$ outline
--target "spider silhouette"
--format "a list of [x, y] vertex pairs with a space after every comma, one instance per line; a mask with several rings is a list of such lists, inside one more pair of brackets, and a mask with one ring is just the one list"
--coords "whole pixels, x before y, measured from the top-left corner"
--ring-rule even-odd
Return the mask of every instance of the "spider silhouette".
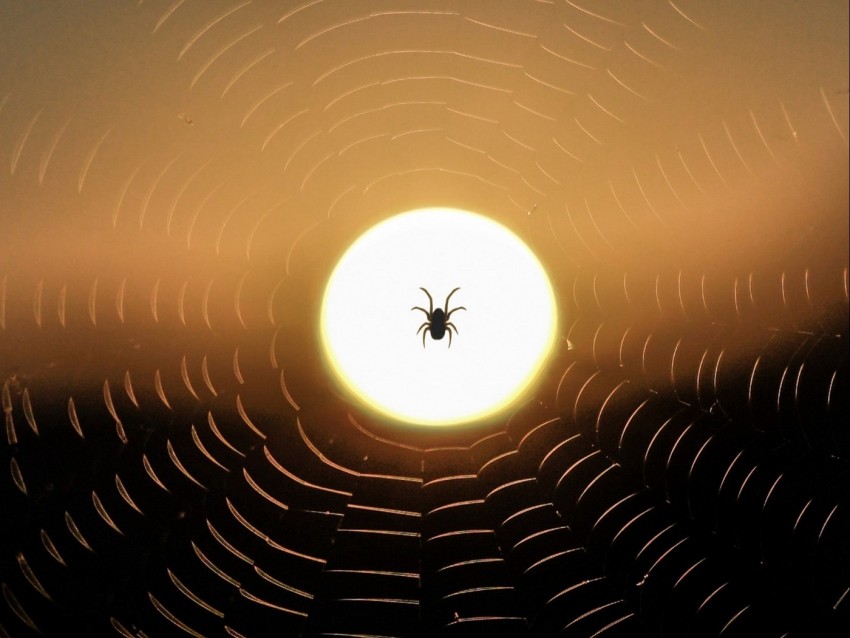
[[447, 332], [449, 336], [449, 347], [451, 346], [452, 334], [452, 330], [457, 331], [456, 326], [450, 322], [450, 318], [453, 313], [458, 310], [467, 310], [462, 306], [449, 310], [449, 300], [454, 293], [461, 288], [458, 287], [452, 290], [446, 298], [444, 309], [438, 307], [435, 311], [433, 308], [433, 301], [431, 295], [424, 287], [419, 287], [429, 297], [429, 310], [416, 306], [412, 307], [411, 310], [420, 310], [425, 313], [427, 319], [419, 328], [416, 334], [423, 330], [422, 344], [424, 349], [426, 335], [429, 331], [433, 340], [441, 340]]

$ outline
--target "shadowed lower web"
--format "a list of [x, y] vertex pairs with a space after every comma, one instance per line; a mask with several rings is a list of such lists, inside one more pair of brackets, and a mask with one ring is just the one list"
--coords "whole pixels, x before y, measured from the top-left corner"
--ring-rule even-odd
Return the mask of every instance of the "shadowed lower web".
[[[181, 1], [10, 9], [0, 43], [0, 222], [0, 367], [3, 411], [0, 635], [335, 635], [806, 636], [848, 626], [847, 393], [847, 7], [780, 8], [760, 2], [726, 10], [683, 1], [593, 5], [583, 2], [191, 2]], [[561, 346], [535, 395], [491, 425], [454, 434], [395, 431], [339, 397], [322, 368], [313, 331], [322, 284], [338, 253], [364, 229], [392, 213], [422, 205], [450, 205], [485, 212], [525, 237], [552, 274], [562, 313]]]

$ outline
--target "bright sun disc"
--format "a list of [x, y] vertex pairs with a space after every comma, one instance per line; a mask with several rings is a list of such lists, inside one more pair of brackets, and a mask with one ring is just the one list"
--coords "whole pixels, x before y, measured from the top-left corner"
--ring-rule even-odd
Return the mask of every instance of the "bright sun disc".
[[[532, 251], [510, 230], [486, 217], [457, 209], [429, 208], [399, 214], [370, 228], [349, 247], [335, 268], [325, 290], [321, 313], [322, 342], [328, 363], [347, 391], [381, 414], [406, 423], [434, 426], [466, 423], [488, 417], [509, 406], [531, 385], [547, 358], [555, 340], [557, 315], [554, 293], [544, 269]], [[429, 307], [428, 297], [419, 287], [429, 290], [435, 308], [444, 308], [447, 294], [459, 287], [450, 300], [449, 309], [464, 306], [450, 317], [457, 330], [449, 346], [449, 334], [437, 341], [427, 334], [424, 347], [417, 330], [427, 317], [412, 306]]]

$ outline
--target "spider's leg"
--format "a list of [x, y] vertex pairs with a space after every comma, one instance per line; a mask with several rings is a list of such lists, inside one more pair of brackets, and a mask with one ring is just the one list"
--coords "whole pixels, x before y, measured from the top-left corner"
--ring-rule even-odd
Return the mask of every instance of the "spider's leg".
[[451, 329], [454, 329], [454, 331], [459, 333], [459, 331], [454, 324], [450, 322], [446, 322], [446, 327], [448, 332], [451, 334]]
[[460, 289], [459, 287], [455, 287], [449, 294], [446, 299], [444, 313], [448, 314], [449, 301], [451, 297], [456, 291]]
[[448, 347], [450, 348], [452, 340], [452, 330], [447, 323], [446, 327], [446, 331], [448, 334], [449, 338], [449, 342]]
[[452, 313], [458, 310], [468, 310], [464, 307], [462, 306], [453, 309], [446, 314], [446, 318], [448, 319], [450, 318]]
[[429, 309], [428, 316], [430, 317], [433, 312], [433, 302], [432, 298], [430, 294], [424, 287], [420, 287], [421, 291], [422, 289], [428, 297], [429, 299]]
[[423, 323], [416, 332], [417, 336], [423, 328], [427, 328], [430, 325], [427, 321]]
[[428, 329], [424, 330], [422, 334], [423, 334], [422, 340], [423, 348], [425, 347], [425, 340], [427, 333], [428, 335]]
[[410, 309], [412, 310], [417, 309], [422, 311], [422, 312], [426, 314], [427, 317], [430, 321], [431, 317], [431, 314], [429, 313], [423, 308], [416, 306], [415, 306]]

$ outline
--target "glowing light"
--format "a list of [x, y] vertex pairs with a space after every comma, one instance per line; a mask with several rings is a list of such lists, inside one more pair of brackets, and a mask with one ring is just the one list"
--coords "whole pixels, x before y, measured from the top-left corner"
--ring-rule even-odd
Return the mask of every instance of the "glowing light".
[[[545, 363], [556, 337], [557, 312], [553, 290], [543, 267], [528, 247], [512, 232], [489, 218], [458, 209], [432, 208], [402, 213], [374, 226], [355, 241], [339, 261], [328, 282], [322, 303], [321, 322], [322, 341], [329, 366], [349, 393], [378, 412], [402, 422], [432, 426], [465, 423], [491, 416], [517, 400], [529, 387]], [[433, 296], [434, 308], [444, 308], [446, 297], [454, 288], [461, 288], [451, 297], [449, 309], [465, 306], [450, 317], [457, 330], [449, 346], [449, 334], [437, 341], [426, 335], [424, 348], [417, 329], [427, 318], [412, 306], [428, 309], [429, 301], [421, 286]]]

